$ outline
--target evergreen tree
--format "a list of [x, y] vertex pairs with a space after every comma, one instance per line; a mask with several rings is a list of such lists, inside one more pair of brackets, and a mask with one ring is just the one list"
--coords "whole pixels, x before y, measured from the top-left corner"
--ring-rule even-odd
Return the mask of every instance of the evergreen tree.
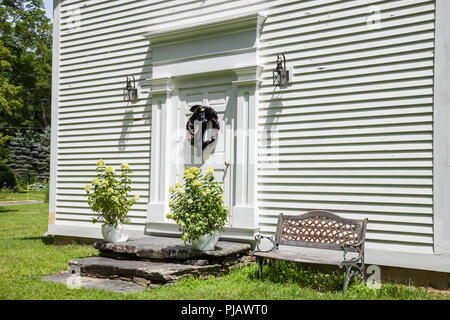
[[50, 165], [50, 152], [51, 134], [51, 130], [48, 126], [44, 131], [44, 133], [39, 135], [36, 141], [36, 148], [37, 154], [35, 160], [36, 165], [37, 177], [41, 181], [49, 179]]
[[17, 132], [16, 136], [10, 144], [11, 158], [11, 166], [20, 182], [24, 182], [31, 183], [32, 177], [36, 176], [36, 172], [34, 168], [34, 161], [33, 156], [37, 155], [34, 151], [34, 141], [32, 132], [29, 130], [24, 132]]
[[11, 153], [11, 164], [10, 164], [19, 180], [22, 182], [32, 183], [36, 181], [41, 181], [48, 180], [49, 176], [50, 154], [50, 128], [47, 128], [44, 133], [36, 133], [31, 130], [27, 130], [23, 132], [18, 132], [10, 145]]

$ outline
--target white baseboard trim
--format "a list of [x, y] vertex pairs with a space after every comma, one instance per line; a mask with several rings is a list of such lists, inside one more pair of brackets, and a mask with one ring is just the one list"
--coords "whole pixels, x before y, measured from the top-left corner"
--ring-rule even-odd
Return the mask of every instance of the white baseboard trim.
[[[258, 229], [235, 228], [229, 227], [225, 227], [220, 239], [225, 241], [246, 242], [254, 242], [254, 234], [258, 232]], [[159, 236], [176, 237], [180, 237], [181, 234], [178, 230], [178, 226], [173, 223], [148, 223], [145, 228], [145, 234], [148, 235]]]

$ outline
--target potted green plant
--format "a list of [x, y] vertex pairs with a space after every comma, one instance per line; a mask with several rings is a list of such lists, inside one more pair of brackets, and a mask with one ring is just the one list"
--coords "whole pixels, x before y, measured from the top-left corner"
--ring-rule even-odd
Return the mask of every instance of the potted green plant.
[[179, 182], [169, 190], [171, 196], [169, 204], [170, 212], [166, 217], [175, 221], [178, 225], [184, 241], [189, 242], [193, 245], [194, 249], [203, 251], [214, 250], [216, 244], [229, 216], [229, 207], [224, 205], [224, 195], [222, 186], [222, 182], [215, 181], [213, 168], [208, 168], [203, 175], [200, 169], [196, 167], [185, 168], [183, 180], [183, 183]]
[[116, 178], [116, 172], [114, 168], [106, 165], [104, 161], [100, 159], [97, 164], [96, 173], [97, 177], [93, 179], [91, 184], [87, 184], [85, 188], [89, 206], [98, 216], [93, 218], [93, 223], [102, 222], [102, 234], [105, 241], [110, 242], [122, 242], [128, 240], [128, 236], [124, 231], [123, 224], [131, 222], [127, 217], [128, 211], [135, 202], [139, 200], [139, 195], [130, 196], [132, 182], [129, 176], [131, 172], [130, 167], [127, 163], [122, 163], [120, 176]]

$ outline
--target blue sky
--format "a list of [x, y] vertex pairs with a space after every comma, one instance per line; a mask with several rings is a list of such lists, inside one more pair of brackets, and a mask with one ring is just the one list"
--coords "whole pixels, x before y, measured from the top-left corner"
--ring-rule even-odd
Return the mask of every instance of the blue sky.
[[44, 0], [47, 15], [53, 22], [53, 0]]

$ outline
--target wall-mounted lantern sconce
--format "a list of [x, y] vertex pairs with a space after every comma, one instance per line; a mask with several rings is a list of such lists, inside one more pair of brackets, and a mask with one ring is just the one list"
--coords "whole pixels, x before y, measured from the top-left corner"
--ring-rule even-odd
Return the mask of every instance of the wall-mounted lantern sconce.
[[276, 86], [284, 86], [288, 83], [289, 79], [289, 72], [286, 68], [286, 62], [285, 55], [282, 53], [277, 55], [277, 66], [275, 70], [273, 72], [273, 85]]
[[[138, 92], [136, 86], [136, 82], [134, 76], [127, 76], [126, 87], [123, 91], [124, 100], [130, 102], [134, 102], [137, 100]], [[132, 85], [131, 77], [132, 77], [133, 83]]]

